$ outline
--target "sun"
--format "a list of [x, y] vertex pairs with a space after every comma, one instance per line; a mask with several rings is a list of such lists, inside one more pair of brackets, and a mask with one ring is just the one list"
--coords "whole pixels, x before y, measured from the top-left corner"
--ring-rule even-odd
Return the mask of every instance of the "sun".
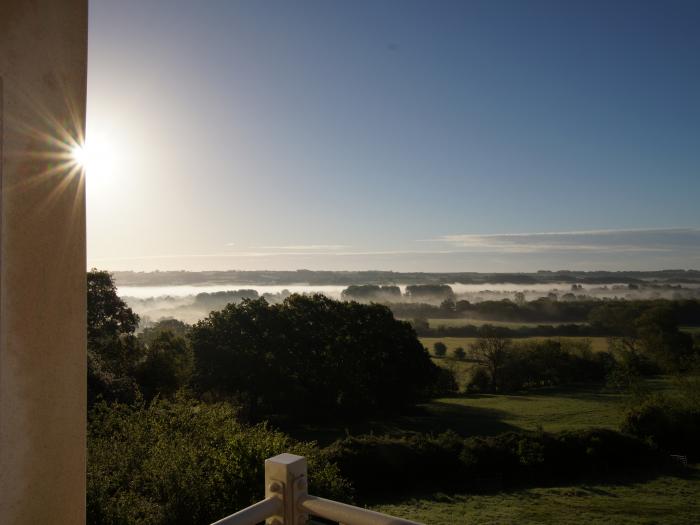
[[116, 144], [107, 136], [100, 134], [89, 135], [83, 144], [76, 144], [71, 150], [71, 157], [74, 163], [82, 167], [88, 177], [101, 178], [112, 176], [118, 160]]
[[73, 147], [71, 151], [71, 157], [73, 161], [81, 167], [85, 167], [87, 164], [88, 155], [87, 152], [87, 147], [84, 145], [80, 145], [78, 144]]

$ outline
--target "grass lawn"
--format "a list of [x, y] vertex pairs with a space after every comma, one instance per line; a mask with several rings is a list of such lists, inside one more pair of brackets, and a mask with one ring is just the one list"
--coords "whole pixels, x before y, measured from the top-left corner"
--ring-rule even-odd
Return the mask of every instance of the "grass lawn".
[[620, 480], [607, 484], [598, 484], [525, 489], [484, 495], [453, 495], [437, 494], [428, 499], [414, 499], [397, 504], [373, 507], [377, 510], [430, 525], [511, 525], [557, 524], [562, 525], [697, 525], [700, 521], [700, 468], [687, 468], [683, 477], [664, 476], [643, 482]]
[[[452, 430], [464, 436], [481, 435], [495, 435], [506, 431], [542, 429], [546, 431], [574, 430], [593, 427], [618, 429], [623, 417], [626, 399], [623, 394], [611, 391], [600, 385], [581, 385], [562, 388], [549, 388], [517, 395], [467, 395], [436, 399], [418, 406], [409, 413], [380, 420], [365, 420], [339, 428], [333, 424], [299, 425], [284, 425], [283, 429], [297, 439], [317, 441], [322, 447], [341, 437], [370, 433], [379, 434], [404, 435], [417, 432], [436, 433]], [[673, 388], [671, 380], [657, 379], [648, 381], [649, 387], [658, 392]]]
[[[428, 416], [437, 422], [444, 421], [439, 426], [445, 429], [450, 428], [464, 435], [493, 434], [508, 430], [535, 430], [541, 428], [546, 431], [574, 430], [595, 427], [618, 429], [621, 423], [627, 399], [625, 395], [600, 385], [580, 385], [548, 388], [516, 395], [477, 394], [437, 399], [422, 406]], [[651, 391], [668, 392], [675, 388], [670, 378], [658, 378], [645, 381]]]
[[700, 326], [681, 326], [679, 330], [684, 331], [693, 334], [700, 334]]
[[489, 434], [507, 430], [535, 430], [541, 427], [545, 431], [573, 430], [592, 427], [619, 428], [622, 418], [625, 398], [619, 393], [608, 391], [599, 387], [582, 387], [556, 390], [552, 389], [519, 395], [491, 395], [487, 394], [437, 399], [423, 406], [428, 413], [437, 419], [443, 419], [457, 431], [463, 434]]

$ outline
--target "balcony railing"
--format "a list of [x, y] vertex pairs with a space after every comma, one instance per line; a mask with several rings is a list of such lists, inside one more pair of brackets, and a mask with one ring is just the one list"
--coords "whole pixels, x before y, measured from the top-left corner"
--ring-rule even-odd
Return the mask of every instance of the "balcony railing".
[[288, 454], [281, 454], [265, 461], [265, 499], [217, 522], [212, 525], [255, 525], [265, 520], [267, 525], [305, 525], [311, 517], [318, 517], [345, 525], [422, 525], [418, 523], [338, 502], [309, 495], [307, 489], [307, 463], [304, 457]]

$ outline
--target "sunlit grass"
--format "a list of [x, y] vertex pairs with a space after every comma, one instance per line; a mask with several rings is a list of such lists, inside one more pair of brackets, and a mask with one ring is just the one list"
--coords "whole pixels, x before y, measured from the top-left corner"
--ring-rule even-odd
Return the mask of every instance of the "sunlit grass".
[[628, 482], [622, 479], [610, 484], [583, 484], [512, 491], [483, 495], [449, 495], [441, 494], [425, 499], [414, 499], [401, 503], [376, 507], [376, 509], [396, 516], [419, 521], [427, 525], [493, 525], [533, 525], [537, 524], [584, 525], [600, 524], [617, 525], [696, 525], [700, 514], [700, 470], [690, 467], [684, 477], [665, 476], [643, 482]]

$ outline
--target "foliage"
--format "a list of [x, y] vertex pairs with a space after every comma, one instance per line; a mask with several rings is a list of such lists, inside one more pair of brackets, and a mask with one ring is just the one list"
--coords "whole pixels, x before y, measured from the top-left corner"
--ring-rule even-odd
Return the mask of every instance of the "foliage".
[[346, 501], [350, 494], [349, 484], [339, 476], [338, 469], [321, 456], [313, 444], [296, 442], [264, 425], [246, 426], [239, 423], [233, 408], [224, 404], [205, 404], [179, 399], [175, 402], [158, 401], [148, 405], [97, 404], [90, 414], [88, 432], [87, 523], [97, 525], [137, 524], [152, 525], [199, 525], [213, 522], [246, 506], [263, 497], [264, 460], [279, 453], [288, 452], [304, 455], [309, 460], [310, 488], [314, 493]]
[[123, 334], [133, 334], [138, 325], [139, 318], [124, 302], [117, 294], [115, 285], [112, 276], [109, 272], [94, 269], [87, 273], [87, 327], [88, 345], [93, 346], [99, 344], [102, 340], [115, 338]]
[[264, 300], [245, 300], [239, 304], [230, 304], [220, 311], [213, 313], [192, 327], [191, 338], [196, 364], [196, 387], [201, 392], [234, 397], [245, 404], [253, 417], [270, 413], [290, 415], [305, 419], [342, 416], [348, 417], [397, 411], [425, 397], [437, 380], [438, 370], [417, 338], [409, 323], [395, 320], [390, 310], [382, 305], [335, 301], [321, 295], [307, 296], [293, 295], [280, 304], [270, 305]]
[[180, 389], [188, 385], [194, 372], [194, 355], [187, 340], [168, 331], [161, 331], [146, 348], [144, 360], [137, 366], [135, 374], [143, 393], [149, 398], [159, 395], [166, 397], [172, 396]]
[[625, 415], [622, 425], [622, 430], [648, 441], [669, 453], [689, 456], [694, 460], [700, 459], [700, 369], [696, 368], [676, 378], [676, 387], [674, 395], [666, 394], [648, 394], [631, 405]]
[[503, 372], [509, 360], [510, 362], [512, 355], [512, 340], [500, 337], [497, 333], [493, 333], [481, 338], [470, 345], [470, 357], [487, 371], [489, 379], [489, 386], [491, 390], [495, 392], [504, 390], [508, 386], [506, 381], [508, 377], [503, 377]]
[[454, 349], [453, 353], [453, 357], [459, 360], [464, 360], [466, 357], [466, 352], [463, 347], [458, 347]]
[[551, 434], [542, 432], [508, 432], [496, 436], [462, 438], [450, 431], [436, 436], [419, 434], [408, 437], [370, 436], [350, 437], [338, 441], [326, 449], [327, 457], [340, 468], [342, 475], [352, 480], [359, 496], [371, 497], [410, 490], [459, 490], [478, 489], [483, 480], [499, 479], [502, 484], [526, 481], [530, 483], [557, 480], [571, 480], [585, 476], [601, 476], [618, 469], [659, 464], [662, 460], [655, 450], [640, 440], [611, 430], [591, 429], [582, 431]]
[[130, 309], [118, 295], [111, 274], [105, 271], [91, 270], [87, 275], [87, 315], [88, 403], [93, 404], [99, 395], [108, 400], [134, 401], [139, 392], [133, 377], [135, 367], [142, 355], [139, 344], [134, 334], [140, 318]]
[[344, 300], [368, 301], [383, 302], [393, 302], [401, 299], [401, 291], [399, 287], [394, 285], [351, 285], [342, 291], [341, 295]]
[[[628, 333], [627, 329], [648, 310], [667, 310], [675, 325], [700, 326], [700, 301], [695, 299], [667, 300], [663, 299], [647, 300], [580, 299], [569, 301], [544, 297], [532, 301], [522, 302], [507, 300], [490, 300], [473, 303], [463, 300], [456, 301], [453, 310], [444, 309], [427, 301], [410, 303], [394, 303], [390, 306], [397, 317], [412, 319], [423, 319], [451, 317], [457, 319], [473, 319], [528, 324], [517, 329], [498, 327], [504, 337], [550, 336], [623, 336]], [[476, 337], [480, 335], [478, 326], [465, 325], [461, 326], [430, 328], [422, 325], [418, 335], [429, 337]], [[554, 323], [559, 326], [547, 326]]]
[[410, 285], [406, 287], [406, 297], [413, 301], [423, 301], [440, 303], [445, 300], [453, 301], [455, 297], [453, 290], [449, 285], [443, 284], [421, 284], [419, 285]]
[[185, 337], [189, 336], [190, 325], [187, 324], [180, 320], [172, 318], [165, 319], [162, 319], [144, 328], [138, 336], [140, 343], [147, 348], [162, 332], [169, 332], [176, 336]]
[[679, 330], [679, 318], [695, 311], [686, 304], [695, 302], [676, 301], [674, 302], [631, 302], [631, 304], [610, 304], [596, 308], [590, 313], [590, 321], [593, 326], [601, 327], [615, 335], [613, 341], [618, 353], [627, 364], [641, 374], [662, 371], [675, 373], [687, 369], [697, 353], [694, 349], [692, 335]]
[[480, 366], [473, 371], [471, 379], [467, 386], [468, 392], [511, 392], [525, 389], [570, 384], [580, 382], [601, 382], [605, 380], [610, 370], [614, 368], [616, 362], [613, 356], [606, 352], [592, 352], [590, 340], [568, 341], [549, 339], [522, 343], [515, 345], [509, 340], [493, 334], [491, 337], [481, 338], [470, 345], [470, 355]]

